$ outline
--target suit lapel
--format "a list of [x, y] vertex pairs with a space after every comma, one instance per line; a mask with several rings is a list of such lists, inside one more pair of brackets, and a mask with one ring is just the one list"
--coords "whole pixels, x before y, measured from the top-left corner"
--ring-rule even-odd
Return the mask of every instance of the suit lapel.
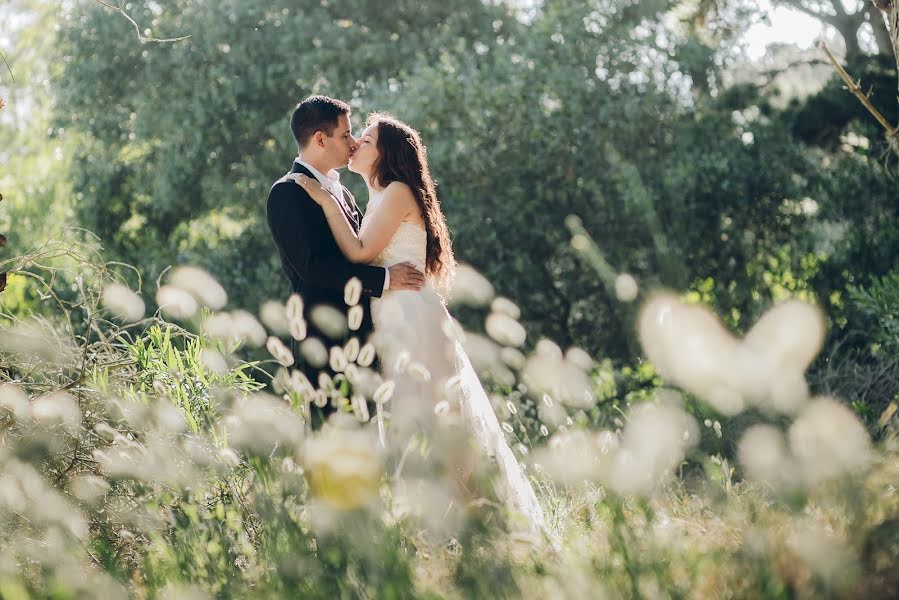
[[[345, 197], [349, 197], [352, 201], [350, 206], [344, 199], [336, 198], [344, 213], [357, 232], [360, 226], [359, 216], [359, 212], [355, 205], [355, 202], [352, 196], [346, 188], [342, 186], [343, 188]], [[315, 176], [309, 169], [294, 161], [291, 173], [302, 173], [313, 179], [318, 180]]]

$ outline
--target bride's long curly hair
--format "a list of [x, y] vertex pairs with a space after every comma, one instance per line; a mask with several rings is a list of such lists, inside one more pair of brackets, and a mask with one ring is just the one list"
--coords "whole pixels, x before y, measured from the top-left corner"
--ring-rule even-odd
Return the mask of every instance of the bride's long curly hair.
[[436, 193], [436, 187], [431, 177], [427, 161], [427, 152], [417, 131], [388, 113], [376, 112], [368, 116], [366, 126], [377, 125], [377, 158], [372, 166], [371, 175], [373, 182], [383, 187], [396, 180], [410, 186], [423, 217], [427, 236], [425, 273], [433, 279], [436, 289], [445, 297], [449, 289], [456, 266], [448, 229]]

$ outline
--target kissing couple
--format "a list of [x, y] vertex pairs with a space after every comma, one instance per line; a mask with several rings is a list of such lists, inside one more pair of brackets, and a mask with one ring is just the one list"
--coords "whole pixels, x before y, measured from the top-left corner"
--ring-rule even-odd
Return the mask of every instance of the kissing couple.
[[[311, 410], [320, 409], [319, 420], [347, 405], [332, 382], [342, 379], [356, 396], [364, 387], [365, 371], [379, 381], [392, 382], [389, 417], [385, 435], [383, 398], [376, 399], [377, 421], [382, 442], [389, 449], [401, 448], [420, 432], [435, 438], [455, 436], [459, 431], [496, 464], [495, 490], [510, 508], [525, 516], [534, 530], [544, 530], [544, 516], [533, 489], [511, 451], [488, 398], [460, 342], [444, 301], [456, 266], [449, 233], [429, 171], [426, 150], [416, 129], [385, 113], [371, 113], [359, 138], [353, 136], [350, 105], [328, 96], [313, 95], [298, 103], [289, 122], [299, 150], [291, 171], [272, 185], [267, 202], [267, 219], [293, 294], [302, 298], [302, 329], [290, 340], [296, 368], [332, 395], [331, 402], [305, 402]], [[364, 217], [336, 171], [344, 166], [364, 179], [369, 195]], [[463, 479], [467, 459], [440, 457]], [[325, 360], [321, 346], [332, 349], [330, 361]], [[374, 348], [376, 360], [362, 360]], [[346, 364], [357, 357], [361, 367]]]

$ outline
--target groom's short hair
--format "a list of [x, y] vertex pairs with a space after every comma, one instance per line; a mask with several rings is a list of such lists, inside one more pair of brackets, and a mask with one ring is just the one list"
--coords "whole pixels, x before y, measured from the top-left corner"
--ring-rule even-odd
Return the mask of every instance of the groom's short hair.
[[351, 111], [350, 106], [345, 102], [323, 95], [313, 95], [306, 98], [297, 104], [292, 114], [290, 123], [291, 129], [298, 146], [302, 148], [306, 146], [316, 131], [322, 131], [330, 137], [338, 124], [339, 115], [349, 116]]

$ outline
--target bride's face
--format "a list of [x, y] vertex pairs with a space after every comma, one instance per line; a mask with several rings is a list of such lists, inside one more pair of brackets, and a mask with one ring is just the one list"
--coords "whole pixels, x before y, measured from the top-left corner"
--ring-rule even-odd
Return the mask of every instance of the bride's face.
[[365, 177], [370, 173], [372, 167], [378, 156], [377, 147], [378, 129], [376, 124], [372, 124], [364, 130], [357, 140], [357, 148], [350, 157], [348, 165], [349, 170]]

